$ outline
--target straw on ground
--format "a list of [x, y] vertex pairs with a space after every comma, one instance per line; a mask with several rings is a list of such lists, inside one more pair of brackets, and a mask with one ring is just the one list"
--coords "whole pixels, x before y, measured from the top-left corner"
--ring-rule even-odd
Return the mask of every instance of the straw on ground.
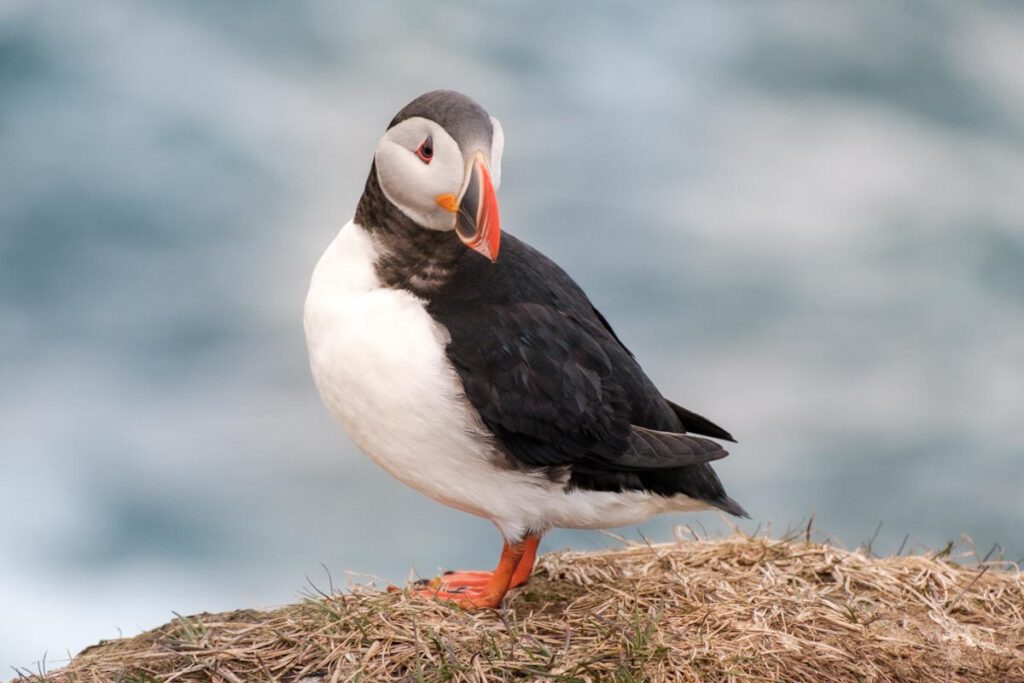
[[999, 562], [958, 563], [936, 554], [881, 558], [793, 538], [781, 540], [738, 535], [716, 540], [695, 539], [594, 553], [562, 552], [543, 556], [529, 585], [510, 594], [504, 610], [472, 613], [422, 599], [364, 589], [348, 594], [321, 595], [274, 611], [243, 611], [182, 617], [138, 637], [105, 642], [87, 649], [55, 673], [21, 672], [20, 679], [37, 682], [264, 681], [486, 681], [519, 680], [600, 681], [1024, 681], [1024, 579], [1015, 565]]

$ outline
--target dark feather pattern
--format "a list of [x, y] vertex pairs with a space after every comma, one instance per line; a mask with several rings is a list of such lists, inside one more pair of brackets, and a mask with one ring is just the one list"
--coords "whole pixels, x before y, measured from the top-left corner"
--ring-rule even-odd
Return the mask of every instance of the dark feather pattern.
[[629, 448], [617, 458], [614, 464], [626, 470], [660, 470], [700, 464], [723, 458], [728, 454], [718, 443], [709, 440], [675, 433], [664, 432], [633, 426], [631, 430]]
[[436, 290], [443, 280], [469, 252], [452, 234], [422, 228], [389, 200], [381, 188], [374, 163], [371, 168], [355, 214], [355, 221], [372, 233], [381, 254], [375, 266], [377, 274], [387, 286], [405, 289], [424, 298]]

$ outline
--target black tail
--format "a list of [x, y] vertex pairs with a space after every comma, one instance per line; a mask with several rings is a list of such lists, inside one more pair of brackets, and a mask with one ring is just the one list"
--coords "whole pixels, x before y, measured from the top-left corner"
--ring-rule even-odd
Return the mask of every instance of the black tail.
[[749, 519], [750, 516], [743, 507], [729, 496], [725, 496], [718, 499], [707, 499], [707, 502], [717, 508], [735, 516]]
[[687, 432], [711, 437], [734, 442], [736, 441], [731, 434], [711, 421], [704, 417], [678, 405], [673, 402], [666, 399], [666, 401], [673, 410]]

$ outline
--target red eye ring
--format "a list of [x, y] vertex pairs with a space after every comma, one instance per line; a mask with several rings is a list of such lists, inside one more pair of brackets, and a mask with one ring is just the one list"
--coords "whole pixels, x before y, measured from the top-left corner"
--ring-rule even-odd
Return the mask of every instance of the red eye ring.
[[415, 151], [417, 155], [424, 163], [429, 164], [433, 157], [433, 151], [432, 136], [428, 136]]

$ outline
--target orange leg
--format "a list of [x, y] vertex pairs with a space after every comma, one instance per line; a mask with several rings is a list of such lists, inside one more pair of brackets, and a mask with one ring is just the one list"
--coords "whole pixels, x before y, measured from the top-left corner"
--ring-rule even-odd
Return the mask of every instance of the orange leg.
[[522, 558], [512, 576], [510, 588], [514, 588], [525, 584], [528, 580], [533, 571], [540, 539], [540, 535], [534, 536], [527, 536], [524, 542], [526, 548]]
[[430, 588], [418, 591], [418, 595], [453, 601], [465, 609], [482, 608], [493, 608], [498, 607], [509, 589], [524, 584], [532, 571], [540, 538], [539, 536], [528, 536], [523, 542], [515, 544], [505, 543], [499, 563], [494, 572], [456, 572], [448, 573], [431, 582]]

